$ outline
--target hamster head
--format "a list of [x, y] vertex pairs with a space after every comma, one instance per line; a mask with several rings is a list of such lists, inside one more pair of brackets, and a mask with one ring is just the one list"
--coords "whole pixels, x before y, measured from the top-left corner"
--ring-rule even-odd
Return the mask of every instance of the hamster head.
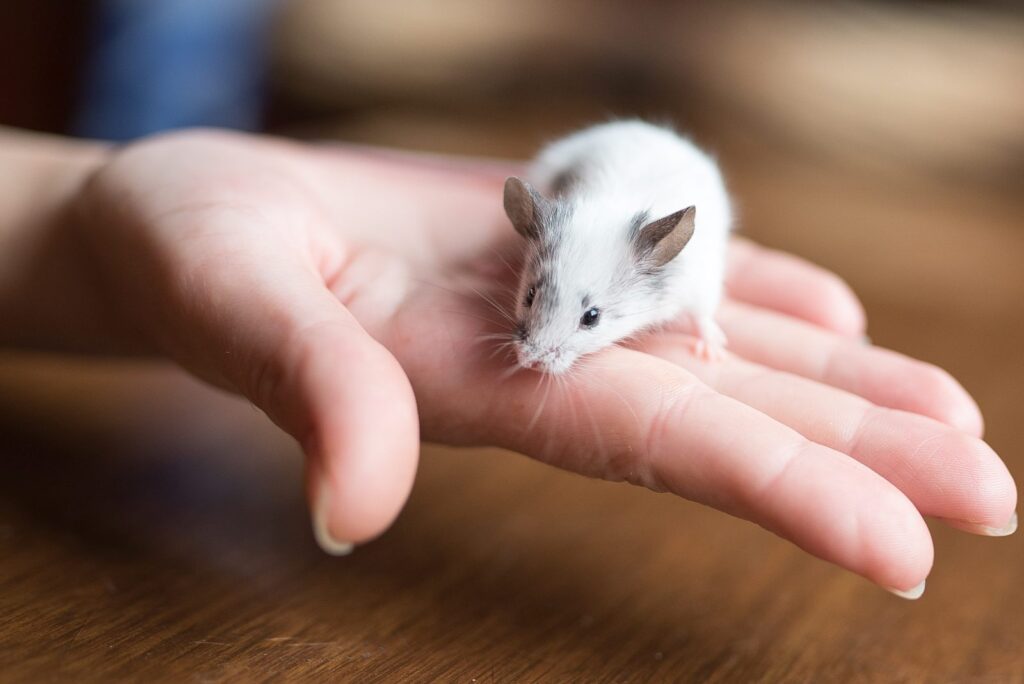
[[506, 181], [504, 200], [506, 212], [516, 230], [528, 240], [517, 296], [515, 349], [519, 366], [558, 375], [569, 370], [580, 356], [600, 350], [644, 328], [655, 319], [668, 275], [664, 268], [693, 237], [695, 210], [693, 206], [663, 217], [651, 217], [644, 211], [616, 212], [584, 198], [547, 200], [522, 179], [510, 178]]

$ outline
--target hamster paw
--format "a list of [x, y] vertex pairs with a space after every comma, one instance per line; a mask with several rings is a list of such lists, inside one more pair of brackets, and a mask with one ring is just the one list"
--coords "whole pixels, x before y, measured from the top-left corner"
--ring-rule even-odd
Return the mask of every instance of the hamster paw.
[[714, 320], [710, 318], [696, 319], [697, 337], [694, 347], [694, 353], [700, 360], [711, 363], [720, 363], [728, 357], [725, 347], [727, 343], [727, 339], [724, 333]]
[[694, 345], [694, 353], [697, 358], [703, 361], [711, 363], [721, 363], [727, 359], [728, 355], [723, 345], [708, 342], [702, 339], [698, 339]]

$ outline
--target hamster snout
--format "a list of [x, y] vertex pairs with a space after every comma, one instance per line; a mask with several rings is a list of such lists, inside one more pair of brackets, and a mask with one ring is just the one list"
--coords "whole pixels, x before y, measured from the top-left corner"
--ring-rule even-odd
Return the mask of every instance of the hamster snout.
[[524, 368], [534, 370], [540, 370], [546, 373], [558, 375], [565, 372], [571, 367], [574, 359], [559, 348], [551, 348], [540, 350], [532, 347], [525, 343], [517, 343], [516, 348], [516, 354], [519, 365]]
[[514, 347], [517, 361], [520, 367], [552, 374], [560, 374], [568, 370], [575, 360], [575, 356], [567, 351], [563, 345], [542, 345], [531, 339], [528, 328], [521, 322], [516, 329], [516, 339]]

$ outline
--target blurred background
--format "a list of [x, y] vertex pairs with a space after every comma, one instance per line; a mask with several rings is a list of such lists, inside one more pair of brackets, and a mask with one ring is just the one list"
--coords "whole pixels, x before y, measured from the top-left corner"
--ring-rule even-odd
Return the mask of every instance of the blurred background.
[[[856, 263], [871, 263], [871, 276], [856, 283], [865, 296], [912, 297], [923, 281], [943, 295], [934, 301], [969, 312], [988, 307], [984, 293], [1016, 273], [1018, 253], [985, 251], [988, 229], [1012, 229], [1024, 186], [1024, 15], [1011, 3], [947, 2], [629, 2], [570, 0], [437, 0], [416, 4], [365, 0], [180, 0], [63, 2], [3, 3], [0, 21], [0, 123], [118, 141], [170, 128], [212, 125], [445, 152], [527, 158], [544, 141], [581, 125], [614, 116], [638, 115], [674, 122], [719, 156], [736, 197], [742, 231], [766, 241], [797, 249], [856, 280]], [[936, 262], [940, 245], [958, 253], [954, 264]], [[806, 233], [829, 235], [813, 244], [793, 243]], [[916, 245], [912, 264], [893, 245]]]
[[[518, 0], [217, 0], [41, 0], [0, 3], [0, 124], [120, 142], [168, 128], [211, 125], [445, 153], [526, 158], [546, 140], [598, 119], [636, 115], [673, 122], [718, 156], [737, 204], [741, 232], [761, 242], [799, 254], [843, 275], [865, 301], [873, 341], [948, 368], [977, 398], [989, 425], [986, 437], [1021, 481], [1024, 388], [1024, 17], [1013, 2], [890, 2]], [[231, 626], [247, 614], [285, 633], [306, 632], [287, 658], [319, 662], [343, 654], [376, 675], [412, 674], [424, 661], [406, 646], [427, 643], [439, 662], [510, 663], [491, 680], [557, 674], [570, 681], [616, 649], [618, 667], [646, 681], [670, 667], [679, 678], [759, 680], [757, 672], [787, 673], [795, 681], [1024, 681], [1024, 602], [1021, 540], [977, 540], [935, 525], [938, 561], [925, 598], [913, 610], [750, 526], [679, 500], [560, 474], [526, 460], [428, 447], [411, 504], [391, 533], [344, 561], [322, 558], [307, 538], [295, 450], [246, 406], [206, 391], [172, 371], [0, 356], [0, 425], [7, 472], [0, 489], [0, 578], [39, 576], [0, 598], [0, 613], [61, 615], [55, 596], [76, 596], [68, 622], [79, 656], [109, 641], [156, 672], [201, 661], [212, 675], [271, 670], [283, 662], [225, 646], [263, 643]], [[39, 623], [25, 617], [10, 653], [44, 664], [69, 631], [42, 638]], [[561, 634], [556, 660], [529, 657]], [[130, 639], [103, 623], [163, 636]], [[163, 586], [193, 599], [164, 600]], [[87, 609], [104, 617], [85, 627]]]

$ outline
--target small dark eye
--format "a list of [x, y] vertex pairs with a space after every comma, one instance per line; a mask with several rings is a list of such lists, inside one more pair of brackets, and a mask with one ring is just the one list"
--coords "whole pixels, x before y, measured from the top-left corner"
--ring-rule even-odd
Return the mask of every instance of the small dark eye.
[[600, 318], [600, 310], [595, 307], [590, 307], [582, 316], [580, 321], [582, 326], [590, 328], [595, 326], [598, 322]]
[[534, 300], [536, 293], [536, 287], [530, 287], [527, 292], [524, 303], [526, 307], [530, 307]]

